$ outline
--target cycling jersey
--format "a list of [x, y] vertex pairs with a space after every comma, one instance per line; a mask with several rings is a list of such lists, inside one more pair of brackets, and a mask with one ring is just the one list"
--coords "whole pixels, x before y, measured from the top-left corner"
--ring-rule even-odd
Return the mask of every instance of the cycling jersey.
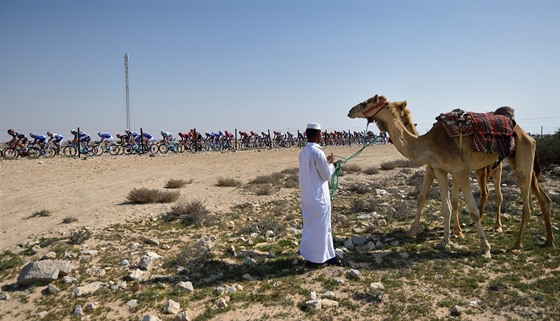
[[144, 133], [144, 137], [149, 140], [153, 139], [153, 136], [152, 135], [148, 133]]
[[162, 132], [161, 135], [165, 138], [167, 138], [172, 135], [168, 132]]
[[113, 138], [110, 134], [106, 133], [102, 133], [100, 137], [105, 140], [112, 140]]
[[52, 138], [51, 138], [53, 141], [58, 143], [59, 142], [63, 140], [63, 136], [62, 136], [58, 134], [52, 134]]
[[43, 143], [48, 139], [45, 136], [41, 135], [35, 135], [34, 139], [34, 143], [37, 142]]

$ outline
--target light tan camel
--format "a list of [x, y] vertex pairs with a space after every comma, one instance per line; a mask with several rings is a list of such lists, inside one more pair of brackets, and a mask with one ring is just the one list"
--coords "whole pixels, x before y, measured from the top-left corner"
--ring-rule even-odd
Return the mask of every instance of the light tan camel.
[[[499, 153], [472, 152], [473, 141], [472, 136], [463, 136], [461, 144], [458, 137], [453, 138], [448, 135], [443, 126], [439, 122], [435, 123], [428, 133], [418, 136], [411, 133], [402, 123], [398, 108], [406, 108], [406, 101], [389, 103], [384, 96], [377, 95], [353, 107], [347, 115], [351, 118], [365, 118], [376, 123], [380, 130], [389, 132], [395, 146], [403, 156], [416, 162], [422, 164], [430, 165], [433, 169], [438, 182], [444, 216], [444, 237], [440, 244], [443, 249], [449, 245], [450, 216], [451, 208], [449, 197], [449, 187], [447, 181], [447, 172], [452, 175], [453, 180], [463, 193], [469, 213], [476, 226], [480, 241], [481, 252], [484, 257], [491, 257], [490, 246], [481, 223], [478, 209], [470, 188], [469, 177], [470, 172], [487, 166], [494, 163], [499, 157]], [[514, 171], [518, 185], [521, 190], [521, 196], [523, 204], [521, 225], [518, 237], [511, 249], [521, 249], [527, 222], [530, 216], [530, 190], [538, 199], [544, 219], [547, 234], [544, 246], [554, 247], [550, 213], [551, 201], [540, 186], [533, 171], [533, 167], [535, 156], [536, 142], [516, 124], [515, 129], [515, 154], [507, 158], [508, 162]]]
[[[495, 188], [495, 192], [496, 220], [493, 229], [499, 232], [503, 231], [501, 220], [501, 204], [503, 200], [501, 189], [501, 184], [502, 164], [501, 162], [495, 167], [492, 165], [476, 170], [476, 177], [480, 187], [481, 193], [479, 209], [480, 219], [482, 219], [489, 192], [488, 185], [488, 179], [492, 176]], [[415, 238], [420, 229], [420, 219], [427, 195], [435, 178], [435, 174], [434, 169], [429, 165], [425, 165], [425, 174], [420, 193], [417, 198], [417, 209], [414, 221], [408, 231], [407, 236]], [[453, 184], [450, 201], [452, 206], [452, 217], [454, 222], [453, 233], [460, 238], [464, 237], [459, 222], [458, 210], [459, 200], [459, 189], [457, 184]], [[397, 107], [403, 126], [416, 136], [419, 136], [415, 125], [412, 120], [409, 109], [404, 104]]]

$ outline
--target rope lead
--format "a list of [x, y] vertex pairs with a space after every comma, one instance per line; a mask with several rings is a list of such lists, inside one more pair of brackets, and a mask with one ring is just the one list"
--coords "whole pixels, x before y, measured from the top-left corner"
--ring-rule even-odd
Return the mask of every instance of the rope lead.
[[[360, 154], [363, 150], [375, 142], [375, 140], [371, 140], [363, 145], [359, 150], [347, 158], [339, 156], [335, 156], [344, 160], [337, 161], [334, 163], [335, 169], [331, 177], [331, 188], [330, 199], [332, 203], [336, 190], [339, 188], [339, 180], [340, 174], [342, 170], [342, 165], [349, 161]], [[367, 137], [369, 122], [367, 123], [365, 134]]]

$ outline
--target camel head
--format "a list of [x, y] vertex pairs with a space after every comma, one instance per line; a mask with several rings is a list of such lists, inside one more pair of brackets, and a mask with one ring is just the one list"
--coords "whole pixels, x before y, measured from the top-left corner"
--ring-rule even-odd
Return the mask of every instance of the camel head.
[[374, 97], [370, 98], [363, 102], [355, 106], [349, 111], [348, 116], [350, 118], [367, 118], [370, 123], [375, 119], [373, 118], [381, 109], [389, 104], [386, 97], [381, 95], [375, 95]]

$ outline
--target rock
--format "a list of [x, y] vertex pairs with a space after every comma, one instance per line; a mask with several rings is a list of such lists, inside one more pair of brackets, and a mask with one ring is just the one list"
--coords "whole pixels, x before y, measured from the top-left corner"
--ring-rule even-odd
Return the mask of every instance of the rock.
[[37, 313], [34, 315], [40, 319], [44, 318], [48, 313], [47, 311], [41, 311]]
[[128, 266], [130, 264], [129, 261], [130, 260], [124, 259], [120, 262], [120, 266]]
[[362, 278], [362, 276], [361, 272], [355, 269], [351, 269], [347, 271], [347, 274], [349, 278], [358, 280]]
[[55, 259], [56, 257], [56, 253], [52, 251], [51, 251], [47, 253], [40, 259], [42, 260], [46, 260]]
[[351, 238], [347, 239], [344, 243], [344, 245], [347, 249], [351, 250], [355, 247], [354, 246], [353, 242]]
[[82, 305], [77, 305], [74, 310], [73, 313], [73, 315], [80, 319], [83, 317], [83, 312], [81, 306]]
[[217, 308], [222, 309], [224, 309], [228, 307], [228, 306], [227, 302], [225, 298], [220, 298], [216, 300], [213, 305]]
[[380, 282], [374, 282], [376, 283], [371, 283], [368, 288], [368, 293], [376, 297], [379, 297], [382, 293], [384, 289], [384, 285]]
[[87, 284], [83, 286], [75, 288], [72, 293], [73, 295], [78, 297], [90, 294], [95, 292], [100, 289], [103, 284], [104, 283], [96, 281], [89, 284]]
[[140, 320], [141, 321], [161, 321], [161, 319], [156, 316], [151, 315], [147, 314], [148, 315], [144, 315]]
[[145, 280], [143, 271], [139, 269], [136, 269], [130, 273], [126, 278], [128, 280], [141, 282]]
[[376, 249], [375, 244], [371, 241], [369, 241], [366, 245], [366, 250], [369, 251], [374, 251]]
[[478, 307], [480, 303], [480, 301], [476, 299], [474, 300], [472, 300], [468, 302], [468, 305], [471, 307]]
[[60, 292], [60, 289], [54, 285], [53, 284], [49, 284], [46, 290], [48, 292], [46, 293], [52, 294], [56, 294]]
[[225, 294], [228, 294], [237, 292], [237, 290], [235, 286], [226, 286], [225, 290]]
[[375, 245], [376, 249], [381, 250], [385, 248], [385, 246], [382, 242], [378, 240]]
[[138, 304], [138, 300], [134, 299], [127, 301], [126, 304], [129, 308], [135, 308]]
[[62, 279], [62, 282], [66, 284], [69, 284], [77, 282], [77, 279], [73, 277], [68, 276], [64, 276]]
[[275, 235], [274, 231], [270, 230], [268, 230], [265, 232], [265, 236], [268, 238], [273, 238]]
[[361, 246], [367, 243], [368, 241], [365, 237], [361, 236], [358, 236], [356, 235], [351, 237], [352, 243], [353, 245], [357, 246]]
[[388, 224], [386, 220], [385, 219], [381, 219], [377, 221], [377, 225], [380, 226], [387, 226]]
[[99, 305], [99, 303], [97, 302], [91, 302], [86, 304], [84, 310], [90, 312], [94, 311]]
[[321, 299], [321, 307], [338, 307], [339, 305], [339, 303], [337, 301], [329, 299]]
[[158, 246], [160, 245], [160, 241], [159, 241], [155, 239], [145, 239], [144, 242], [145, 244]]
[[180, 313], [174, 318], [174, 321], [190, 321], [192, 320], [190, 316], [187, 311], [184, 311]]
[[98, 251], [94, 250], [82, 250], [80, 253], [81, 255], [86, 256], [93, 256], [97, 255]]
[[218, 296], [224, 293], [225, 292], [225, 288], [223, 287], [216, 287], [214, 290], [214, 294], [218, 295]]
[[450, 309], [450, 313], [452, 316], [456, 316], [456, 317], [461, 315], [464, 309], [461, 306], [455, 305]]
[[68, 275], [75, 267], [73, 263], [69, 261], [47, 260], [40, 261], [32, 262], [24, 266], [17, 279], [17, 283], [23, 286], [39, 283], [49, 283], [61, 277]]
[[4, 292], [0, 292], [0, 300], [7, 301], [8, 301], [12, 298], [11, 297], [8, 293]]
[[335, 294], [333, 291], [328, 291], [324, 293], [321, 297], [322, 298], [335, 298], [336, 295]]
[[179, 303], [174, 301], [171, 299], [169, 299], [164, 309], [164, 313], [169, 314], [178, 314], [180, 311], [180, 305]]
[[317, 298], [317, 293], [313, 291], [311, 291], [309, 296], [310, 300], [316, 300]]
[[318, 299], [313, 299], [315, 300], [310, 300], [306, 302], [305, 301], [305, 305], [309, 307], [310, 309], [317, 310], [321, 310], [322, 306], [322, 300]]
[[192, 283], [193, 282], [188, 281], [182, 282], [184, 281], [177, 283], [177, 287], [180, 288], [187, 290], [187, 292], [192, 293], [194, 290]]
[[384, 196], [388, 194], [388, 192], [386, 190], [382, 189], [375, 189], [375, 191], [376, 195], [380, 196]]
[[247, 265], [256, 265], [257, 263], [257, 262], [254, 258], [250, 257], [246, 257], [244, 260], [244, 264]]

